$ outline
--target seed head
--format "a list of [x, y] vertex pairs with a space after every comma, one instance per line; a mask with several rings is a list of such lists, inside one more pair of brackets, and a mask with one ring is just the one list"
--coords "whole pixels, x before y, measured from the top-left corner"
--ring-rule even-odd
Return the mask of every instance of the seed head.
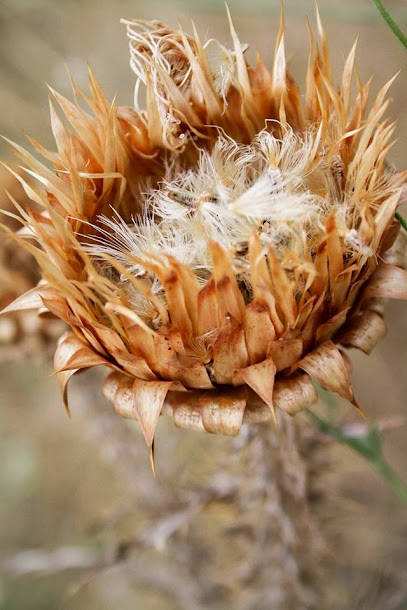
[[[243, 421], [263, 421], [278, 408], [293, 415], [317, 400], [311, 378], [356, 405], [346, 362], [338, 345], [355, 346], [367, 352], [385, 332], [385, 324], [377, 308], [377, 298], [407, 298], [407, 274], [395, 261], [385, 262], [400, 227], [393, 219], [407, 175], [389, 167], [384, 159], [391, 146], [394, 128], [384, 117], [389, 80], [367, 110], [370, 82], [363, 86], [354, 74], [355, 45], [347, 58], [339, 88], [334, 86], [324, 28], [317, 14], [318, 40], [312, 38], [304, 98], [286, 68], [283, 22], [280, 26], [271, 73], [258, 55], [255, 65], [250, 66], [231, 21], [233, 47], [229, 49], [212, 39], [203, 45], [194, 29], [193, 37], [157, 22], [125, 21], [130, 41], [131, 65], [137, 77], [134, 109], [109, 103], [91, 72], [89, 96], [78, 90], [92, 114], [52, 91], [71, 128], [63, 124], [51, 104], [51, 122], [58, 152], [48, 152], [34, 142], [35, 149], [53, 165], [53, 170], [16, 144], [15, 151], [39, 185], [28, 192], [44, 212], [22, 211], [22, 222], [29, 230], [13, 238], [36, 256], [44, 280], [36, 291], [39, 304], [67, 322], [72, 330], [61, 338], [54, 361], [67, 406], [66, 387], [71, 375], [84, 368], [104, 364], [113, 370], [103, 389], [122, 416], [138, 418], [150, 448], [160, 412], [171, 413], [176, 425], [217, 433], [237, 434]], [[146, 110], [138, 105], [139, 86], [146, 88]], [[354, 81], [357, 93], [350, 95]], [[26, 300], [32, 306], [33, 293]]]

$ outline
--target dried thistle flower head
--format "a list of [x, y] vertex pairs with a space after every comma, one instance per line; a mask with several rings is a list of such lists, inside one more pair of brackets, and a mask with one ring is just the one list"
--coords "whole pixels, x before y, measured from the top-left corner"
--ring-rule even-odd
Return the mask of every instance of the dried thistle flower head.
[[[367, 110], [370, 81], [363, 86], [354, 71], [355, 46], [347, 57], [339, 90], [334, 86], [325, 34], [317, 13], [318, 41], [312, 38], [304, 98], [287, 70], [284, 49], [284, 28], [281, 22], [271, 73], [258, 55], [255, 66], [249, 65], [231, 21], [233, 47], [229, 49], [215, 41], [202, 44], [195, 30], [192, 37], [157, 22], [126, 21], [131, 48], [131, 65], [137, 76], [135, 108], [119, 107], [107, 100], [94, 76], [90, 74], [91, 97], [77, 89], [92, 113], [52, 92], [71, 126], [63, 124], [51, 104], [51, 122], [58, 152], [48, 152], [34, 141], [35, 148], [53, 166], [53, 170], [16, 144], [14, 150], [40, 185], [28, 193], [43, 209], [42, 214], [19, 208], [24, 229], [13, 238], [35, 255], [42, 270], [43, 284], [12, 307], [44, 307], [67, 322], [73, 331], [61, 337], [54, 361], [67, 406], [66, 387], [71, 375], [82, 369], [103, 364], [113, 369], [103, 389], [122, 416], [138, 418], [150, 448], [160, 412], [171, 413], [176, 425], [218, 433], [237, 434], [243, 421], [267, 420], [277, 407], [292, 416], [317, 400], [311, 378], [356, 405], [346, 361], [338, 345], [355, 346], [368, 353], [386, 329], [376, 299], [407, 298], [407, 272], [384, 259], [400, 228], [393, 219], [407, 174], [396, 172], [385, 163], [395, 127], [386, 118], [388, 81]], [[146, 109], [139, 108], [137, 92], [142, 84], [146, 90]]]

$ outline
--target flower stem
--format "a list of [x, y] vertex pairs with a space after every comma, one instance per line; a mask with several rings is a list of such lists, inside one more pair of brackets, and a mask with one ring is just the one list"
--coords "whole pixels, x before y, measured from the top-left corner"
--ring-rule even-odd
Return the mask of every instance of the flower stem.
[[398, 212], [396, 212], [395, 215], [396, 218], [399, 222], [402, 227], [407, 231], [407, 220]]
[[374, 4], [381, 15], [395, 35], [400, 41], [404, 46], [407, 50], [407, 38], [401, 30], [384, 7], [381, 0], [373, 0]]
[[334, 438], [339, 442], [348, 446], [356, 452], [363, 456], [372, 466], [385, 480], [403, 504], [407, 505], [407, 485], [396, 473], [387, 462], [383, 456], [381, 437], [377, 424], [372, 424], [365, 437], [355, 437], [346, 433], [339, 427], [308, 410], [307, 415], [316, 426], [324, 433]]
[[383, 458], [376, 463], [373, 463], [373, 466], [378, 473], [384, 478], [393, 491], [398, 497], [403, 504], [407, 505], [407, 486], [405, 483], [389, 465]]

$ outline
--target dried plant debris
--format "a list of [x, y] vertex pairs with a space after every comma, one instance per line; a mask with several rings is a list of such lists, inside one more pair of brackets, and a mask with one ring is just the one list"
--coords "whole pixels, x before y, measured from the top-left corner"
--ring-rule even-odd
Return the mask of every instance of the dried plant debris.
[[[0, 318], [0, 361], [8, 360], [42, 351], [44, 347], [53, 344], [55, 350], [55, 343], [61, 332], [62, 325], [58, 319], [48, 314], [39, 316], [35, 311], [27, 310], [23, 312], [15, 310]], [[41, 278], [40, 270], [35, 259], [30, 253], [23, 249], [9, 236], [0, 235], [0, 308], [4, 309], [23, 294], [36, 286]], [[21, 225], [13, 203], [17, 202], [28, 209], [35, 210], [35, 205], [24, 191], [20, 182], [22, 178], [22, 168], [8, 166], [3, 163], [0, 167], [0, 208], [2, 212], [2, 219], [9, 229], [17, 231]]]
[[[304, 97], [286, 67], [283, 24], [281, 20], [271, 72], [258, 54], [255, 64], [250, 66], [231, 20], [231, 49], [211, 40], [203, 44], [194, 28], [192, 36], [158, 22], [125, 21], [130, 42], [131, 65], [137, 77], [135, 107], [122, 107], [108, 101], [94, 75], [89, 72], [90, 96], [74, 85], [75, 103], [52, 91], [55, 100], [66, 119], [64, 123], [51, 103], [51, 123], [57, 149], [52, 153], [33, 140], [36, 156], [17, 144], [11, 144], [35, 184], [24, 186], [41, 211], [17, 204], [23, 229], [18, 233], [6, 232], [36, 258], [43, 277], [39, 286], [5, 310], [39, 307], [64, 320], [72, 330], [61, 337], [54, 360], [67, 408], [66, 386], [71, 376], [82, 369], [103, 364], [113, 369], [104, 386], [118, 413], [138, 420], [151, 450], [159, 413], [170, 412], [176, 425], [216, 433], [236, 435], [243, 421], [258, 421], [275, 416], [276, 407], [294, 415], [317, 400], [310, 378], [357, 406], [346, 361], [338, 343], [369, 352], [386, 331], [378, 299], [407, 298], [407, 273], [402, 269], [400, 248], [391, 249], [400, 228], [394, 216], [400, 202], [407, 174], [393, 170], [385, 161], [393, 140], [394, 124], [384, 117], [389, 104], [387, 94], [393, 79], [382, 87], [368, 110], [370, 82], [361, 84], [355, 66], [356, 45], [350, 50], [339, 86], [334, 85], [326, 36], [317, 12], [317, 38], [312, 33]], [[146, 109], [139, 107], [137, 93], [143, 85], [146, 91]]]

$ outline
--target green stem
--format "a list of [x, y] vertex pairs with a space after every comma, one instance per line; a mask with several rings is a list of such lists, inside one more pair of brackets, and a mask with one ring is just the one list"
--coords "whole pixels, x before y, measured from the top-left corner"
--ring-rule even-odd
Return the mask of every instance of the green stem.
[[[387, 11], [382, 4], [381, 0], [372, 0], [383, 18], [389, 26], [395, 35], [401, 42], [407, 50], [407, 38], [395, 22]], [[403, 228], [407, 231], [407, 221], [396, 211], [395, 216]]]
[[396, 495], [397, 495], [401, 502], [407, 505], [407, 487], [404, 482], [389, 465], [384, 459], [380, 459], [377, 463], [373, 462], [373, 465], [377, 472], [386, 480], [388, 484]]
[[307, 415], [322, 432], [334, 438], [339, 442], [346, 445], [369, 461], [374, 469], [382, 476], [403, 504], [407, 505], [407, 485], [396, 473], [386, 461], [383, 456], [381, 449], [381, 440], [378, 428], [375, 424], [372, 425], [365, 437], [357, 438], [347, 435], [338, 427], [334, 425], [327, 420], [320, 417], [311, 411], [307, 410]]
[[396, 218], [402, 227], [407, 231], [407, 222], [405, 218], [398, 212], [396, 212], [395, 215]]
[[404, 46], [407, 50], [407, 38], [398, 26], [384, 7], [381, 0], [373, 0], [374, 4], [381, 15], [395, 35], [400, 41]]

